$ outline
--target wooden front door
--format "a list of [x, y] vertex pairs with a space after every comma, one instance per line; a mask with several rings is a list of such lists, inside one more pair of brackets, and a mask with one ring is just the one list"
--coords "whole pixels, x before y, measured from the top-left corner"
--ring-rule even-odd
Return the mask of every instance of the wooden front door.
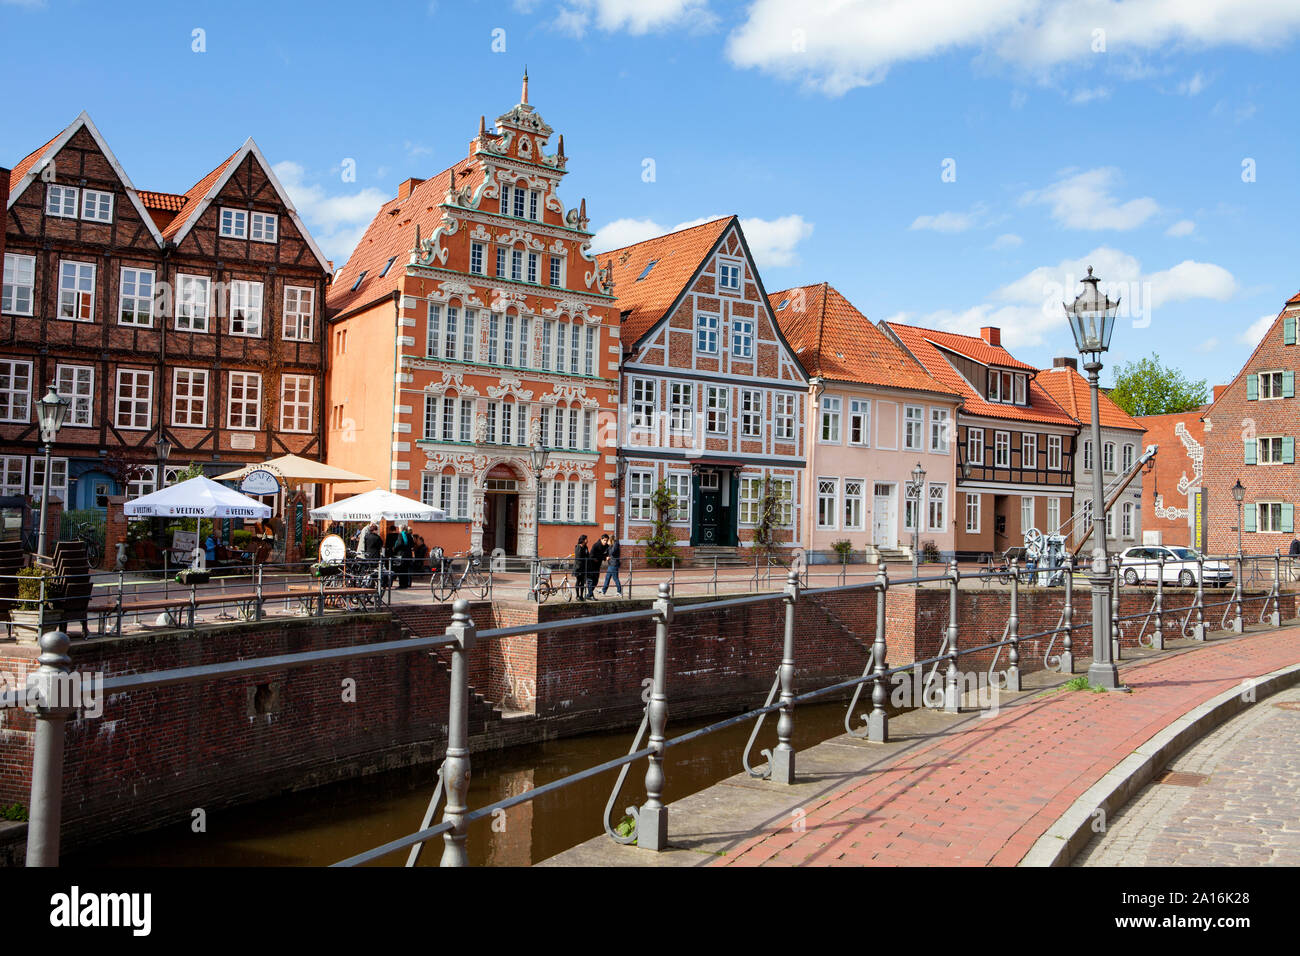
[[722, 524], [722, 505], [719, 473], [715, 470], [707, 470], [700, 473], [699, 500], [696, 511], [698, 527], [697, 541], [705, 546], [716, 546], [720, 544], [720, 535]]

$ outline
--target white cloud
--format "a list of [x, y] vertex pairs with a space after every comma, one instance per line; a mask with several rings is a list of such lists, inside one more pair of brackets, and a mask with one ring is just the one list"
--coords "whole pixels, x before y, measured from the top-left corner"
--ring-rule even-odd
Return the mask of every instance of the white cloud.
[[555, 26], [563, 32], [582, 38], [594, 20], [596, 27], [605, 32], [625, 31], [633, 35], [640, 35], [674, 26], [684, 26], [696, 29], [705, 29], [715, 23], [715, 17], [708, 9], [706, 0], [565, 0], [556, 16]]
[[1197, 225], [1191, 220], [1183, 219], [1174, 223], [1166, 230], [1165, 235], [1172, 237], [1184, 237], [1193, 233]]
[[1070, 102], [1076, 105], [1109, 98], [1111, 92], [1109, 88], [1103, 87], [1098, 87], [1094, 88], [1083, 88], [1076, 91], [1070, 98]]
[[1128, 230], [1137, 227], [1159, 212], [1159, 207], [1155, 200], [1148, 197], [1139, 198], [1120, 203], [1111, 194], [1111, 188], [1119, 178], [1119, 171], [1112, 167], [1103, 167], [1081, 172], [1064, 170], [1063, 178], [1043, 189], [1026, 192], [1021, 198], [1021, 203], [1036, 203], [1050, 205], [1053, 219], [1066, 228], [1097, 230], [1102, 229]]
[[305, 168], [294, 161], [283, 161], [273, 165], [273, 170], [287, 191], [294, 205], [323, 251], [340, 266], [346, 261], [381, 206], [392, 197], [373, 187], [362, 188], [350, 193], [329, 194], [321, 184], [307, 181]]
[[1277, 314], [1268, 314], [1258, 318], [1239, 335], [1239, 340], [1253, 348], [1257, 346], [1277, 318]]
[[[741, 218], [740, 225], [759, 269], [798, 264], [797, 245], [812, 235], [814, 226], [795, 213], [772, 220], [757, 218]], [[708, 216], [666, 227], [650, 219], [623, 218], [615, 220], [598, 229], [592, 238], [593, 252], [600, 253], [701, 224], [720, 217]]]
[[1023, 240], [1019, 235], [1008, 233], [998, 236], [992, 245], [993, 249], [998, 250], [1017, 247], [1023, 244]]
[[1215, 351], [1219, 346], [1219, 339], [1216, 337], [1211, 337], [1196, 347], [1196, 351], [1203, 353], [1209, 353]]
[[966, 231], [975, 225], [975, 220], [969, 213], [951, 212], [944, 212], [938, 214], [917, 216], [908, 229], [913, 230], [929, 230], [938, 232], [951, 233]]
[[1196, 96], [1210, 85], [1211, 81], [1198, 71], [1189, 79], [1179, 84], [1178, 89], [1179, 93], [1190, 96]]
[[954, 51], [988, 56], [1030, 71], [1042, 71], [1064, 64], [1096, 60], [1094, 30], [1104, 31], [1107, 54], [1117, 60], [1178, 49], [1202, 50], [1224, 46], [1242, 46], [1255, 49], [1279, 48], [1300, 31], [1300, 5], [1288, 0], [1206, 0], [1178, 3], [1163, 0], [984, 0], [977, 4], [957, 4], [944, 0], [755, 0], [748, 9], [747, 19], [728, 37], [727, 53], [734, 66], [761, 69], [787, 79], [798, 80], [833, 97], [883, 80], [892, 66]]

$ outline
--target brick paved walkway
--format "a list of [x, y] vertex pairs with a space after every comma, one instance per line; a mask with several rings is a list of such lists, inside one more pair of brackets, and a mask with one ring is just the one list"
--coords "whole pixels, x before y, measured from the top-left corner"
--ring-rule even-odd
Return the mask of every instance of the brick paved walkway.
[[1073, 863], [1079, 866], [1126, 866], [1181, 865], [1208, 866], [1300, 865], [1300, 753], [1294, 744], [1300, 736], [1300, 689], [1292, 689], [1273, 696], [1238, 715], [1170, 762], [1168, 770], [1188, 776], [1153, 783], [1112, 818], [1105, 833], [1097, 835]]
[[1147, 740], [1197, 705], [1250, 679], [1300, 661], [1300, 627], [1272, 633], [1257, 634], [1126, 667], [1121, 672], [1133, 694], [1102, 694], [1062, 691], [1023, 700], [985, 721], [912, 751], [855, 786], [833, 793], [796, 813], [789, 824], [743, 842], [716, 865], [1015, 865], [1036, 841], [1090, 786]]

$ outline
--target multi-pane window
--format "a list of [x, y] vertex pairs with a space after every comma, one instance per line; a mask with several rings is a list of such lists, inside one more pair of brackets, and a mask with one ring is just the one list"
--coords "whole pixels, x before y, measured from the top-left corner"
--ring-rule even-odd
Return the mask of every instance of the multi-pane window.
[[942, 532], [946, 530], [947, 483], [930, 483], [928, 487], [928, 512], [929, 528], [933, 531]]
[[649, 520], [653, 517], [651, 503], [653, 473], [649, 472], [633, 471], [628, 474], [628, 514], [630, 519], [637, 520]]
[[1083, 443], [1083, 467], [1085, 471], [1091, 471], [1093, 468], [1093, 446], [1091, 440], [1085, 440]]
[[227, 428], [236, 429], [260, 429], [261, 389], [261, 377], [260, 373], [240, 372], [230, 372], [229, 376]]
[[755, 477], [744, 477], [740, 479], [739, 504], [739, 520], [741, 524], [752, 525], [757, 524], [759, 520], [762, 479]]
[[696, 348], [698, 352], [706, 354], [716, 354], [718, 350], [718, 331], [719, 317], [713, 314], [699, 313], [696, 319]]
[[220, 237], [242, 239], [247, 237], [247, 211], [227, 208], [221, 208], [220, 213]]
[[538, 220], [540, 192], [537, 190], [529, 190], [529, 207], [528, 218], [535, 221]]
[[207, 332], [209, 327], [210, 305], [210, 278], [180, 274], [177, 278], [176, 315], [175, 328], [180, 331]]
[[1062, 466], [1062, 436], [1048, 436], [1047, 444], [1048, 456], [1047, 468], [1055, 470], [1060, 470]]
[[1035, 499], [1031, 496], [1021, 496], [1021, 526], [1020, 530], [1022, 535], [1030, 529], [1034, 527], [1034, 503]]
[[850, 401], [849, 432], [848, 440], [850, 444], [868, 446], [870, 433], [870, 416], [871, 404], [869, 400], [862, 400], [856, 399]]
[[263, 285], [260, 281], [233, 280], [230, 285], [230, 334], [243, 336], [260, 337], [262, 333]]
[[588, 376], [595, 376], [595, 354], [597, 330], [593, 327], [586, 327], [584, 339], [584, 374]]
[[6, 253], [3, 260], [3, 284], [0, 296], [0, 311], [18, 315], [33, 315], [33, 300], [35, 257]]
[[32, 388], [32, 363], [23, 361], [0, 360], [0, 422], [28, 422]]
[[569, 410], [568, 423], [568, 444], [566, 447], [575, 449], [580, 447], [578, 437], [579, 408], [575, 405], [572, 405]]
[[480, 275], [484, 275], [485, 255], [486, 245], [481, 242], [471, 242], [469, 270], [472, 274]]
[[981, 517], [980, 513], [981, 499], [979, 494], [966, 493], [965, 498], [965, 512], [966, 532], [971, 533], [978, 533], [980, 529], [980, 523]]
[[[917, 529], [918, 514], [920, 510], [921, 504], [920, 500], [909, 496], [904, 499], [904, 505], [903, 526], [906, 531], [912, 531]], [[879, 496], [881, 488], [890, 489], [890, 485], [883, 485], [877, 484], [876, 489]]]
[[670, 431], [678, 433], [693, 433], [694, 391], [694, 383], [672, 382], [670, 386]]
[[719, 287], [723, 290], [736, 291], [740, 289], [741, 281], [741, 266], [737, 263], [720, 262], [719, 267]]
[[763, 413], [763, 392], [756, 390], [742, 389], [740, 394], [741, 404], [741, 436], [749, 438], [760, 438]]
[[724, 387], [708, 386], [706, 394], [706, 432], [713, 434], [728, 434], [728, 389]]
[[731, 325], [731, 352], [733, 356], [741, 358], [753, 358], [753, 337], [754, 323], [752, 319], [742, 318], [733, 318]]
[[821, 401], [821, 417], [820, 436], [822, 442], [840, 443], [841, 397], [835, 396], [823, 395]]
[[91, 263], [60, 261], [59, 307], [59, 318], [77, 321], [91, 322], [94, 318], [95, 265]]
[[[68, 458], [52, 458], [51, 463], [49, 489], [52, 497], [62, 501], [67, 505]], [[38, 500], [42, 497], [44, 490], [44, 457], [35, 456], [31, 459], [30, 484], [31, 494]]]
[[930, 417], [930, 440], [929, 449], [930, 453], [949, 454], [949, 437], [950, 431], [949, 410], [941, 408], [931, 408]]
[[1105, 535], [1108, 539], [1114, 537], [1114, 523], [1113, 519], [1114, 515], [1113, 509], [1107, 511], [1105, 517]]
[[1260, 399], [1274, 399], [1284, 397], [1284, 373], [1280, 371], [1258, 373], [1258, 386]]
[[1121, 533], [1124, 538], [1130, 538], [1134, 537], [1133, 528], [1134, 508], [1133, 503], [1125, 501], [1122, 506]]
[[500, 364], [500, 316], [494, 312], [490, 312], [488, 318], [487, 355], [487, 363], [494, 365]]
[[655, 382], [650, 379], [633, 379], [631, 393], [631, 428], [635, 430], [641, 430], [653, 432], [656, 403], [656, 391]]
[[579, 375], [580, 332], [581, 328], [581, 321], [576, 319], [570, 332], [569, 369], [570, 374]]
[[1256, 531], [1260, 533], [1276, 533], [1291, 530], [1284, 527], [1284, 502], [1258, 502], [1256, 506], [1257, 514]]
[[862, 530], [865, 511], [865, 481], [858, 479], [845, 479], [844, 510], [844, 530]]
[[1025, 375], [1016, 375], [1015, 380], [1015, 404], [1022, 405], [1027, 404], [1026, 398], [1027, 378]]
[[113, 196], [111, 192], [89, 189], [84, 189], [82, 195], [82, 218], [86, 220], [104, 223], [112, 222]]
[[984, 465], [984, 448], [983, 429], [977, 428], [967, 428], [967, 460], [973, 465]]
[[533, 284], [538, 283], [538, 274], [539, 254], [533, 252], [529, 252], [527, 258], [527, 266], [526, 281]]
[[458, 357], [457, 339], [460, 314], [460, 309], [456, 306], [448, 305], [446, 312], [446, 318], [442, 346], [442, 357], [447, 359], [454, 360]]
[[562, 265], [562, 259], [558, 256], [552, 255], [549, 261], [549, 284], [554, 287], [558, 287], [562, 285], [562, 275], [561, 271]]
[[516, 188], [512, 190], [512, 213], [517, 218], [523, 218], [525, 214], [525, 204], [527, 197], [527, 190]]
[[310, 432], [312, 427], [312, 410], [314, 390], [314, 381], [311, 376], [286, 374], [282, 377], [280, 421], [280, 430], [287, 432]]
[[75, 187], [63, 186], [55, 184], [47, 185], [45, 210], [47, 215], [64, 218], [77, 218], [78, 214], [79, 196], [79, 190]]
[[476, 332], [476, 322], [477, 310], [471, 309], [466, 309], [464, 315], [460, 359], [465, 362], [475, 362], [477, 341]]
[[1115, 468], [1115, 445], [1111, 442], [1106, 442], [1103, 446], [1103, 470], [1108, 473], [1114, 472]]
[[1122, 470], [1126, 472], [1133, 467], [1135, 456], [1135, 445], [1126, 443], [1122, 448]]
[[518, 320], [519, 331], [518, 342], [517, 363], [519, 368], [528, 368], [533, 366], [530, 359], [532, 324], [530, 317], [525, 315], [519, 315]]
[[553, 319], [542, 320], [542, 338], [540, 362], [540, 369], [548, 371], [552, 369], [552, 353], [554, 330], [556, 323]]
[[24, 494], [25, 486], [25, 459], [20, 456], [0, 456], [0, 495], [8, 496]]
[[313, 333], [314, 305], [314, 288], [286, 286], [285, 291], [282, 328], [282, 335], [285, 340], [311, 341]]
[[517, 281], [521, 281], [524, 275], [523, 270], [524, 255], [523, 250], [511, 249], [511, 266], [510, 279]]
[[506, 248], [502, 246], [496, 247], [495, 266], [495, 277], [504, 278], [506, 274]]
[[430, 358], [438, 358], [441, 353], [441, 346], [443, 315], [443, 306], [430, 303], [428, 310], [428, 316], [426, 324], [426, 356]]
[[1049, 497], [1047, 500], [1047, 526], [1046, 533], [1050, 535], [1056, 535], [1060, 533], [1061, 522], [1060, 513], [1060, 499], [1056, 497]]
[[777, 394], [775, 405], [775, 437], [777, 441], [793, 441], [795, 437], [795, 396], [788, 394]]
[[127, 484], [127, 498], [134, 498], [149, 494], [157, 490], [157, 466], [135, 466], [132, 470], [131, 476]]
[[148, 430], [151, 426], [153, 372], [143, 370], [120, 369], [117, 372], [115, 406], [115, 425], [119, 428], [133, 430]]
[[250, 235], [253, 240], [270, 243], [276, 243], [278, 236], [278, 215], [265, 213], [254, 212], [250, 213]]
[[793, 524], [793, 480], [773, 478], [769, 480], [769, 490], [774, 495], [777, 502], [777, 524], [786, 528]]
[[817, 526], [821, 529], [835, 529], [838, 498], [838, 478], [824, 478], [818, 477], [817, 482]]
[[515, 315], [508, 312], [502, 316], [502, 364], [506, 366], [514, 366], [515, 362]]
[[1032, 433], [1021, 433], [1021, 468], [1033, 470], [1037, 468], [1037, 435]]
[[205, 427], [207, 422], [208, 371], [204, 369], [190, 369], [178, 368], [173, 370], [172, 403], [171, 422], [174, 427]]
[[501, 433], [500, 438], [501, 444], [508, 445], [514, 444], [514, 425], [516, 409], [522, 413], [523, 408], [518, 408], [514, 402], [502, 402], [501, 407]]
[[1257, 438], [1257, 460], [1259, 464], [1275, 464], [1284, 462], [1284, 438], [1280, 436], [1269, 436]]
[[119, 311], [119, 324], [147, 327], [152, 326], [154, 286], [154, 271], [123, 267], [121, 271], [121, 281]]
[[570, 480], [566, 485], [567, 520], [571, 523], [577, 522], [578, 518], [576, 504], [578, 486], [578, 482]]
[[94, 370], [93, 366], [59, 365], [56, 368], [56, 392], [71, 402], [65, 422], [65, 426], [86, 427], [93, 425]]
[[998, 431], [995, 434], [995, 467], [1010, 467], [1010, 432]]
[[923, 410], [922, 406], [904, 405], [904, 450], [923, 450]]
[[673, 505], [669, 514], [669, 520], [676, 522], [685, 522], [689, 520], [691, 491], [690, 490], [690, 475], [669, 472], [664, 480], [673, 500]]

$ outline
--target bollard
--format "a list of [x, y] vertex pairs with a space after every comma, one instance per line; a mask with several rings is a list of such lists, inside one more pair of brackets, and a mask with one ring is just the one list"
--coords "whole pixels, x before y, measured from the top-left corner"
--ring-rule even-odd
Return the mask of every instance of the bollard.
[[781, 688], [780, 695], [781, 708], [777, 724], [778, 743], [771, 756], [771, 779], [777, 783], [794, 784], [796, 755], [791, 743], [794, 726], [793, 708], [795, 663], [794, 652], [795, 612], [800, 590], [798, 572], [792, 569], [788, 574], [786, 587], [783, 656], [779, 672]]
[[28, 701], [36, 693], [34, 747], [26, 857], [27, 867], [53, 867], [59, 864], [65, 733], [66, 721], [75, 708], [69, 706], [71, 661], [67, 653], [71, 641], [63, 631], [50, 631], [41, 636], [39, 643], [42, 652], [38, 658], [39, 668], [29, 676], [27, 688]]
[[1164, 572], [1165, 559], [1162, 551], [1157, 560], [1157, 577], [1154, 610], [1154, 623], [1155, 627], [1151, 646], [1153, 650], [1160, 651], [1164, 649], [1163, 600]]
[[960, 678], [957, 660], [959, 583], [960, 576], [957, 561], [955, 557], [950, 560], [949, 573], [951, 578], [950, 593], [950, 608], [948, 632], [948, 667], [946, 678], [944, 696], [944, 712], [952, 714], [961, 713], [961, 701]]
[[651, 697], [648, 703], [649, 735], [648, 745], [651, 750], [645, 780], [647, 798], [637, 817], [637, 845], [641, 848], [658, 852], [667, 848], [668, 822], [668, 809], [661, 801], [665, 777], [663, 767], [664, 744], [668, 710], [666, 692], [666, 659], [669, 629], [673, 614], [671, 587], [667, 581], [659, 585], [658, 598], [654, 603], [656, 630], [654, 670]]
[[1197, 564], [1197, 574], [1195, 600], [1196, 623], [1193, 627], [1192, 639], [1198, 641], [1206, 641], [1206, 632], [1204, 614], [1204, 557], [1198, 553], [1196, 560]]
[[873, 672], [875, 676], [872, 689], [872, 709], [868, 718], [868, 741], [884, 743], [889, 741], [888, 716], [885, 706], [888, 696], [888, 683], [885, 673], [887, 669], [886, 658], [886, 598], [888, 587], [887, 566], [883, 560], [878, 563], [876, 606], [876, 634], [873, 646]]
[[1112, 589], [1112, 595], [1110, 605], [1110, 633], [1112, 645], [1112, 661], [1117, 662], [1122, 659], [1121, 637], [1119, 619], [1121, 592], [1120, 586], [1121, 580], [1121, 569], [1119, 557], [1117, 555], [1111, 564], [1113, 572]]
[[1281, 626], [1280, 599], [1281, 561], [1280, 550], [1276, 548], [1275, 552], [1273, 581], [1271, 590], [1272, 608], [1270, 619], [1271, 626], [1276, 628]]
[[453, 829], [444, 833], [444, 851], [440, 861], [441, 867], [461, 867], [469, 865], [466, 849], [467, 827], [464, 817], [468, 810], [467, 804], [469, 781], [471, 772], [468, 745], [468, 655], [476, 639], [476, 628], [469, 614], [469, 603], [463, 599], [457, 599], [453, 604], [452, 618], [446, 630], [447, 636], [455, 639], [452, 649], [447, 750], [441, 773], [445, 784], [445, 802], [443, 822], [453, 824]]
[[1013, 562], [1013, 571], [1011, 583], [1009, 616], [1008, 621], [1008, 658], [1009, 664], [1006, 674], [1006, 683], [1004, 689], [1010, 692], [1021, 692], [1019, 640], [1018, 591], [1019, 573], [1018, 559]]
[[1234, 593], [1235, 608], [1232, 629], [1234, 633], [1243, 633], [1244, 627], [1242, 602], [1243, 594], [1243, 577], [1244, 567], [1243, 552], [1239, 550], [1237, 557], [1237, 569]]
[[1072, 649], [1073, 611], [1073, 561], [1067, 567], [1065, 577], [1065, 599], [1061, 622], [1061, 626], [1064, 632], [1059, 669], [1061, 673], [1072, 674], [1074, 669], [1074, 663]]

